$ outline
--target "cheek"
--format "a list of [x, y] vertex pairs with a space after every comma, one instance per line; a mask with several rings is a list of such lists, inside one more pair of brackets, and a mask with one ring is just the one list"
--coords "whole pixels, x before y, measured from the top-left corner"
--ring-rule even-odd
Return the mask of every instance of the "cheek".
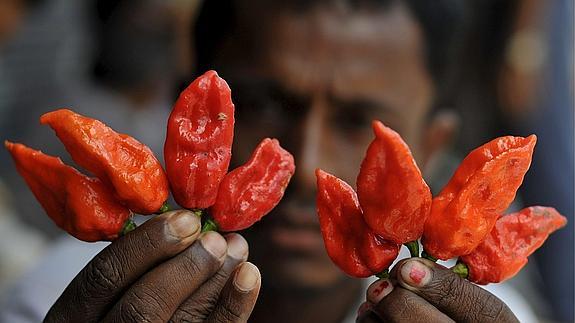
[[363, 131], [353, 134], [333, 132], [332, 139], [327, 147], [330, 150], [326, 153], [329, 154], [328, 160], [332, 160], [335, 175], [354, 187], [361, 163], [365, 155], [366, 150], [372, 139], [371, 127], [367, 127], [367, 131]]

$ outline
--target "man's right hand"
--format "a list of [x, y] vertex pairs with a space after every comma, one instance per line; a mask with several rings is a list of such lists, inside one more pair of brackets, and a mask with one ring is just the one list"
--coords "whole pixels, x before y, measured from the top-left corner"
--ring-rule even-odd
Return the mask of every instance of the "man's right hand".
[[180, 210], [165, 213], [148, 221], [132, 232], [112, 243], [87, 264], [69, 285], [47, 314], [44, 322], [93, 322], [97, 321], [150, 322], [184, 321], [189, 322], [246, 322], [257, 300], [261, 281], [260, 273], [255, 265], [246, 262], [249, 246], [239, 234], [229, 234], [225, 238], [214, 231], [200, 235], [200, 218], [189, 211]]

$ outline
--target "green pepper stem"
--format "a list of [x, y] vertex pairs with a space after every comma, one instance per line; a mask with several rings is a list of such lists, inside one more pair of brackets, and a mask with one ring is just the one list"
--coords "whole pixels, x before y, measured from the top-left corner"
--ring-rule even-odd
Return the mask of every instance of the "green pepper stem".
[[171, 206], [169, 205], [167, 201], [165, 201], [157, 212], [153, 213], [158, 215], [172, 210]]
[[120, 232], [120, 236], [123, 236], [132, 231], [137, 227], [136, 223], [134, 222], [132, 217], [131, 217], [127, 219], [122, 228]]
[[451, 269], [452, 271], [461, 277], [465, 279], [467, 278], [469, 274], [469, 270], [468, 266], [464, 263], [460, 262], [456, 262], [458, 263], [453, 267]]
[[206, 220], [203, 225], [201, 232], [216, 231], [218, 230], [217, 224], [211, 219], [206, 219]]
[[381, 279], [385, 279], [389, 278], [389, 271], [390, 270], [386, 269], [380, 273], [376, 274], [375, 276]]
[[421, 257], [429, 260], [433, 262], [437, 262], [438, 259], [434, 257], [429, 254], [424, 250], [423, 249], [421, 256]]
[[197, 216], [201, 218], [206, 214], [205, 210], [201, 209], [191, 209], [190, 211]]
[[413, 240], [415, 241], [411, 241], [404, 244], [409, 250], [411, 255], [411, 257], [419, 257], [419, 244], [417, 240]]

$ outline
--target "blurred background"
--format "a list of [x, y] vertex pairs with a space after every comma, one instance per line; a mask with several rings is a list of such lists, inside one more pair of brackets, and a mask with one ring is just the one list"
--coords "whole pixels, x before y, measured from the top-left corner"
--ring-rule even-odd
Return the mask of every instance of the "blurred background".
[[[467, 152], [495, 137], [506, 134], [523, 135], [535, 133], [539, 138], [532, 166], [519, 193], [515, 208], [525, 205], [552, 205], [570, 220], [568, 227], [554, 234], [532, 258], [526, 269], [517, 277], [506, 283], [525, 298], [539, 321], [573, 322], [574, 288], [574, 165], [573, 2], [568, 0], [467, 0], [462, 1], [440, 1], [449, 11], [437, 12], [434, 1], [420, 1], [414, 13], [417, 17], [419, 32], [427, 51], [430, 73], [436, 84], [432, 111], [439, 111], [446, 126], [434, 128], [447, 147], [425, 161], [427, 180], [440, 188], [450, 176], [455, 166]], [[161, 156], [167, 117], [179, 91], [205, 67], [211, 66], [202, 55], [217, 55], [217, 48], [204, 39], [197, 39], [196, 23], [202, 3], [198, 0], [115, 0], [0, 0], [0, 139], [21, 142], [72, 163], [66, 152], [48, 127], [39, 125], [38, 116], [62, 106], [101, 120], [118, 131], [132, 135]], [[39, 264], [51, 247], [64, 233], [50, 221], [18, 175], [8, 153], [3, 148], [0, 152], [0, 301], [8, 298], [15, 283]], [[218, 22], [222, 28], [202, 29], [201, 37], [217, 39], [230, 28], [224, 14]], [[401, 20], [389, 19], [384, 28], [402, 35]], [[395, 76], [409, 78], [413, 69], [405, 69]], [[246, 110], [241, 120], [261, 117]], [[390, 42], [386, 50], [393, 52], [402, 42]], [[422, 151], [434, 149], [436, 142], [427, 142]], [[265, 21], [266, 10], [252, 19]], [[305, 1], [294, 1], [294, 6], [306, 6]], [[349, 116], [353, 121], [356, 114], [352, 105]], [[243, 101], [239, 89], [233, 99]], [[196, 48], [197, 44], [207, 44], [205, 49]], [[450, 37], [443, 37], [448, 28]]]

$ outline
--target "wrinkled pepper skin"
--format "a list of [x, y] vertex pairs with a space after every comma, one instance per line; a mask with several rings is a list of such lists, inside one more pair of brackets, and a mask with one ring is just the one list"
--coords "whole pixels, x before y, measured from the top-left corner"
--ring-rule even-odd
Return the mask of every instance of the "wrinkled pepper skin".
[[39, 202], [52, 220], [60, 227], [78, 239], [89, 242], [106, 240], [111, 241], [118, 237], [125, 223], [131, 215], [130, 211], [115, 200], [112, 192], [98, 178], [90, 178], [82, 174], [72, 167], [66, 165], [58, 158], [47, 155], [23, 145], [6, 141], [5, 146], [12, 156], [15, 162], [17, 170], [24, 179]]
[[482, 243], [470, 254], [460, 257], [460, 261], [467, 265], [469, 272], [468, 280], [479, 284], [497, 283], [507, 280], [519, 272], [528, 262], [527, 258], [542, 245], [551, 233], [566, 225], [567, 220], [553, 208], [536, 206], [524, 209], [516, 213], [502, 216], [498, 219], [494, 228]]
[[444, 189], [433, 199], [431, 213], [426, 223], [422, 241], [425, 251], [433, 257], [444, 260], [468, 254], [475, 249], [492, 229], [499, 215], [503, 213], [514, 199], [517, 190], [530, 166], [534, 147], [536, 143], [535, 134], [525, 138], [508, 136], [495, 139], [471, 152], [462, 162]]
[[160, 163], [149, 148], [128, 135], [117, 133], [100, 121], [80, 115], [67, 109], [61, 109], [44, 114], [40, 119], [41, 123], [49, 125], [55, 132], [75, 162], [96, 176], [103, 182], [113, 187], [116, 198], [135, 213], [144, 214], [151, 214], [158, 211], [169, 195], [169, 186], [166, 175]]
[[401, 244], [419, 239], [423, 233], [425, 223], [430, 211], [432, 198], [430, 190], [414, 160], [408, 146], [402, 139], [399, 134], [375, 120], [372, 125], [375, 134], [375, 138], [368, 148], [365, 158], [362, 163], [357, 181], [358, 198], [364, 214], [364, 219], [373, 231], [385, 239]]
[[334, 176], [319, 169], [316, 172], [318, 190], [317, 195], [317, 210], [324, 242], [328, 255], [337, 266], [350, 276], [362, 278], [380, 273], [389, 267], [399, 254], [399, 246], [376, 235], [365, 223], [356, 193], [348, 184]]
[[277, 140], [266, 138], [258, 145], [247, 163], [235, 169], [226, 175], [220, 185], [216, 202], [210, 209], [211, 215], [219, 230], [225, 232], [242, 230], [248, 228], [272, 210], [280, 201], [295, 170], [294, 158], [291, 154], [282, 148]]
[[175, 200], [180, 206], [191, 209], [206, 209], [215, 203], [220, 183], [226, 174], [230, 162], [234, 128], [234, 105], [231, 99], [231, 92], [226, 82], [214, 71], [208, 71], [193, 82], [181, 93], [172, 111], [168, 121], [166, 142], [164, 148], [164, 155], [168, 177]]

